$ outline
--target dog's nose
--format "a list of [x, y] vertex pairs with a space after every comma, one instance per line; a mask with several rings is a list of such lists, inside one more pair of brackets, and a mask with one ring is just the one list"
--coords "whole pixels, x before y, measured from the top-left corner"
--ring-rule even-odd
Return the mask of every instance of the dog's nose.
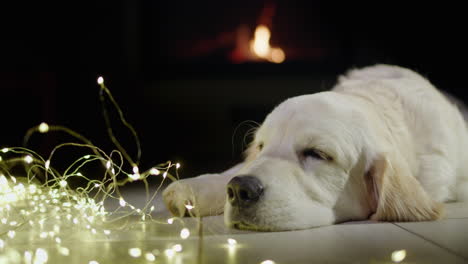
[[227, 186], [227, 194], [229, 203], [234, 206], [247, 207], [257, 202], [263, 193], [263, 186], [259, 179], [253, 176], [247, 175], [245, 176], [237, 176], [231, 179]]

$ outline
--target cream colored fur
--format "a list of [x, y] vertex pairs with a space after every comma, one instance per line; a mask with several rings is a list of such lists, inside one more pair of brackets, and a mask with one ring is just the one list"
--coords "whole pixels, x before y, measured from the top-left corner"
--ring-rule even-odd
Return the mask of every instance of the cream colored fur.
[[[187, 201], [195, 205], [194, 214], [204, 215], [224, 214], [226, 224], [234, 227], [259, 230], [282, 230], [301, 229], [353, 220], [372, 219], [382, 221], [422, 221], [439, 219], [443, 214], [443, 203], [457, 200], [468, 201], [468, 135], [467, 126], [457, 107], [450, 102], [423, 77], [408, 69], [387, 65], [377, 65], [361, 69], [352, 70], [340, 77], [338, 83], [331, 91], [290, 98], [274, 109], [259, 128], [249, 149], [246, 161], [221, 174], [210, 174], [173, 183], [162, 193], [169, 209], [176, 215], [183, 215]], [[247, 174], [257, 177], [265, 187], [264, 194], [253, 208], [239, 210], [226, 203], [225, 192], [227, 182], [234, 176]], [[331, 156], [329, 161], [301, 155], [304, 149], [315, 149]]]

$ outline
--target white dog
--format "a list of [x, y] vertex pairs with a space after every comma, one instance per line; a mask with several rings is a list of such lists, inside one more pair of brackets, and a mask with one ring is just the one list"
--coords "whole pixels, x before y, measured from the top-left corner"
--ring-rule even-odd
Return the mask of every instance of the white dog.
[[163, 193], [165, 203], [174, 215], [186, 215], [186, 205], [190, 203], [194, 206], [192, 213], [204, 216], [224, 213], [226, 226], [237, 228], [269, 231], [302, 229], [352, 220], [405, 221], [421, 221], [438, 219], [442, 216], [443, 202], [468, 199], [468, 133], [466, 123], [456, 106], [432, 86], [430, 82], [413, 71], [395, 66], [378, 65], [351, 71], [341, 77], [332, 91], [290, 98], [275, 108], [257, 130], [244, 162], [221, 174], [209, 174], [172, 183]]

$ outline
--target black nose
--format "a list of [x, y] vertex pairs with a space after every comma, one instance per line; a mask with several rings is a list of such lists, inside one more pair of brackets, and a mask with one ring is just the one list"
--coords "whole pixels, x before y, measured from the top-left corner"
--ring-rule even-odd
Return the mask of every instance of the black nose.
[[259, 179], [253, 176], [245, 175], [247, 176], [237, 176], [231, 179], [227, 186], [227, 194], [229, 203], [234, 206], [247, 207], [257, 202], [263, 193], [263, 186]]

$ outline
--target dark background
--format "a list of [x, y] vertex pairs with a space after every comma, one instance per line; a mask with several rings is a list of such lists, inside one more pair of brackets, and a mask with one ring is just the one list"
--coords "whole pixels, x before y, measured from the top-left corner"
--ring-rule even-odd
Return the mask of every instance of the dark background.
[[[219, 171], [240, 161], [245, 133], [253, 126], [241, 121], [250, 120], [260, 122], [273, 107], [288, 97], [331, 88], [339, 74], [350, 68], [380, 63], [396, 64], [414, 69], [426, 76], [438, 87], [466, 101], [465, 62], [466, 15], [462, 14], [464, 7], [438, 1], [418, 3], [391, 1], [375, 1], [371, 4], [353, 1], [253, 1], [249, 0], [227, 1], [211, 0], [189, 1], [65, 1], [60, 4], [37, 0], [34, 4], [18, 1], [3, 1], [1, 5], [0, 28], [0, 91], [2, 124], [0, 146], [19, 146], [27, 129], [44, 121], [69, 127], [84, 135], [108, 152], [112, 149], [101, 114], [96, 78], [101, 75], [139, 134], [143, 149], [142, 169], [167, 160], [180, 161], [182, 165], [181, 177], [190, 177], [200, 173]], [[272, 45], [283, 47], [287, 60], [281, 64], [255, 62], [233, 63], [229, 58], [234, 47], [236, 30], [241, 24], [253, 30], [264, 7], [269, 3], [277, 4], [272, 23]], [[71, 139], [59, 134], [33, 136], [30, 147], [45, 155], [59, 142]], [[133, 157], [136, 152], [130, 135], [112, 114], [117, 135]], [[70, 153], [57, 156], [57, 163], [64, 162]]]

